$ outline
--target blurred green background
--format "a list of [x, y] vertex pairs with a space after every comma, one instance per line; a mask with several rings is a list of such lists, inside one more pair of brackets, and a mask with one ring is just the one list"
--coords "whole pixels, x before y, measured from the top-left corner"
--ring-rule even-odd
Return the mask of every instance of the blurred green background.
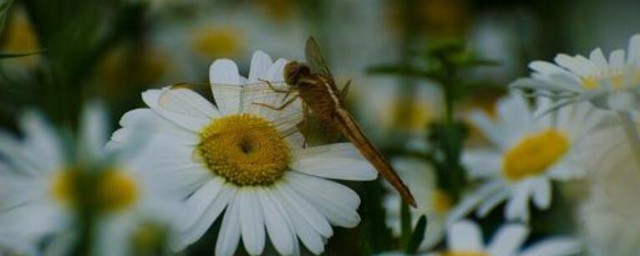
[[[142, 105], [140, 95], [142, 91], [181, 82], [208, 82], [208, 65], [217, 58], [230, 58], [238, 63], [246, 75], [252, 51], [263, 50], [274, 58], [303, 59], [304, 42], [311, 35], [317, 39], [339, 84], [352, 78], [354, 84], [347, 104], [376, 144], [390, 157], [401, 155], [419, 155], [434, 144], [428, 142], [436, 124], [451, 122], [445, 127], [451, 131], [454, 119], [464, 121], [464, 116], [470, 109], [479, 107], [491, 111], [494, 100], [505, 93], [508, 83], [518, 77], [528, 75], [527, 63], [536, 59], [551, 60], [556, 53], [585, 54], [598, 45], [608, 51], [626, 45], [626, 40], [640, 28], [640, 1], [627, 0], [510, 1], [504, 0], [369, 0], [247, 0], [225, 1], [203, 0], [15, 0], [6, 13], [5, 23], [0, 38], [1, 53], [39, 53], [25, 57], [0, 60], [0, 126], [13, 131], [17, 115], [26, 108], [38, 108], [59, 126], [74, 130], [83, 101], [99, 98], [110, 106], [114, 129], [122, 113]], [[398, 249], [406, 241], [394, 239], [385, 225], [381, 201], [385, 188], [376, 182], [356, 186], [363, 199], [361, 210], [363, 222], [357, 229], [339, 229], [326, 247], [328, 255], [359, 255]], [[444, 61], [460, 56], [472, 64], [456, 66], [456, 82], [447, 84], [433, 76], [415, 74], [422, 66], [428, 71], [434, 59], [446, 71]], [[561, 217], [565, 209], [545, 213], [533, 223], [535, 235], [575, 228]], [[483, 145], [484, 139], [470, 126], [464, 145]], [[500, 222], [500, 213], [484, 220], [490, 228]], [[209, 250], [212, 246], [195, 244], [192, 253]], [[571, 206], [568, 202], [554, 199], [554, 203]], [[450, 113], [447, 104], [455, 104]]]

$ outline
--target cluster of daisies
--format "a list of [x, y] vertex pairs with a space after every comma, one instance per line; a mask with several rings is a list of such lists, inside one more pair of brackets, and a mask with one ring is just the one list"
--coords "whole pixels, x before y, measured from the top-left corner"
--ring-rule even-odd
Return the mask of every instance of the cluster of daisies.
[[[219, 226], [215, 248], [215, 255], [234, 255], [241, 240], [248, 255], [261, 255], [269, 243], [282, 255], [299, 255], [303, 244], [310, 253], [321, 254], [327, 241], [333, 234], [332, 226], [355, 227], [361, 221], [357, 211], [361, 200], [353, 190], [333, 180], [363, 181], [377, 179], [377, 173], [349, 142], [308, 147], [296, 126], [303, 118], [300, 101], [280, 111], [265, 106], [279, 106], [283, 96], [261, 81], [272, 81], [276, 87], [283, 79], [284, 58], [275, 61], [259, 50], [253, 56], [248, 77], [240, 76], [235, 62], [224, 59], [215, 61], [210, 68], [211, 87], [206, 96], [184, 87], [169, 87], [145, 91], [141, 97], [148, 107], [132, 110], [120, 119], [121, 128], [109, 137], [103, 109], [96, 103], [87, 106], [79, 128], [79, 138], [73, 144], [36, 112], [25, 113], [19, 123], [23, 136], [19, 137], [6, 133], [0, 133], [0, 247], [9, 252], [31, 255], [64, 255], [77, 254], [108, 255], [138, 255], [144, 252], [157, 252], [157, 245], [167, 244], [167, 251], [179, 252], [200, 239], [217, 222]], [[87, 232], [86, 225], [94, 227]]]
[[[210, 83], [204, 95], [187, 86], [175, 86], [145, 91], [142, 98], [147, 107], [129, 111], [120, 120], [120, 128], [110, 135], [103, 106], [94, 102], [85, 106], [75, 140], [52, 125], [36, 110], [24, 113], [18, 123], [22, 136], [0, 132], [0, 254], [53, 255], [87, 254], [100, 255], [131, 255], [182, 252], [212, 230], [216, 230], [215, 255], [234, 255], [241, 242], [248, 255], [262, 255], [268, 246], [281, 255], [322, 254], [335, 226], [349, 228], [358, 226], [360, 198], [353, 190], [334, 180], [365, 181], [377, 179], [377, 173], [350, 142], [309, 146], [296, 126], [303, 120], [302, 102], [298, 101], [279, 110], [282, 100], [284, 59], [273, 60], [261, 51], [253, 54], [248, 77], [240, 76], [236, 63], [226, 59], [216, 60], [210, 67]], [[514, 81], [512, 92], [497, 103], [495, 115], [479, 111], [471, 113], [470, 119], [489, 141], [488, 145], [467, 149], [461, 157], [471, 183], [460, 203], [454, 204], [436, 185], [436, 176], [424, 161], [408, 157], [394, 159], [393, 163], [416, 197], [419, 208], [413, 210], [413, 216], [426, 215], [429, 223], [419, 251], [431, 255], [483, 255], [500, 256], [573, 255], [586, 249], [596, 255], [633, 255], [638, 249], [638, 225], [627, 225], [623, 219], [640, 214], [634, 197], [640, 184], [640, 140], [635, 112], [640, 106], [640, 34], [631, 38], [628, 51], [616, 50], [607, 59], [599, 48], [588, 57], [559, 54], [554, 63], [536, 61], [531, 63], [532, 76]], [[533, 207], [542, 212], [553, 207], [553, 193], [575, 179], [587, 181], [590, 193], [581, 212], [585, 243], [574, 237], [554, 237], [528, 242]], [[467, 217], [480, 219], [501, 208], [506, 222], [485, 244], [482, 227]], [[389, 226], [399, 233], [400, 198], [391, 194], [385, 198]], [[622, 237], [608, 226], [625, 230]]]
[[[470, 185], [459, 204], [454, 205], [436, 185], [437, 180], [429, 163], [419, 159], [406, 157], [394, 159], [394, 164], [415, 194], [420, 207], [412, 211], [414, 224], [422, 213], [430, 220], [420, 250], [430, 251], [444, 239], [446, 247], [444, 255], [572, 255], [582, 252], [592, 255], [638, 255], [638, 220], [629, 225], [629, 218], [634, 219], [640, 212], [636, 196], [640, 187], [640, 138], [638, 129], [637, 112], [640, 106], [640, 34], [630, 38], [627, 51], [621, 49], [611, 52], [608, 59], [598, 47], [589, 56], [558, 54], [554, 62], [534, 61], [529, 66], [533, 71], [530, 77], [519, 79], [512, 83], [510, 93], [496, 103], [495, 112], [475, 111], [469, 115], [470, 122], [488, 139], [488, 145], [465, 149], [462, 159]], [[525, 243], [533, 213], [532, 206], [538, 212], [544, 212], [560, 205], [552, 203], [553, 193], [563, 192], [581, 205], [576, 217], [566, 217], [578, 220], [578, 237], [556, 237]], [[495, 234], [488, 246], [484, 245], [480, 225], [466, 218], [472, 217], [481, 220], [499, 210], [506, 222]], [[384, 201], [388, 212], [387, 223], [399, 234], [399, 197], [389, 194]], [[581, 191], [575, 192], [576, 183]]]

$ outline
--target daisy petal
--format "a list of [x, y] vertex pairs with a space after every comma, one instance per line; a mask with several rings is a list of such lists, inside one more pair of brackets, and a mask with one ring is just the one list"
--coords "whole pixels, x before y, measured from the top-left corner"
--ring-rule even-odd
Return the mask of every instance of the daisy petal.
[[185, 201], [185, 207], [189, 209], [188, 222], [180, 226], [180, 239], [171, 245], [177, 251], [181, 250], [198, 239], [209, 229], [212, 224], [218, 217], [228, 204], [234, 193], [234, 189], [228, 189], [228, 186], [223, 189], [223, 185], [219, 179], [212, 179], [203, 186]]
[[314, 208], [296, 194], [292, 189], [285, 186], [279, 186], [274, 192], [288, 210], [295, 231], [302, 242], [309, 250], [315, 254], [321, 254], [324, 250], [324, 244], [323, 237], [329, 237], [333, 234], [330, 226], [326, 219]]
[[498, 256], [505, 256], [516, 255], [518, 250], [524, 242], [529, 232], [529, 229], [523, 225], [519, 224], [512, 224], [506, 226], [499, 229], [492, 239], [487, 250], [489, 253], [489, 255]]
[[575, 239], [565, 238], [553, 238], [540, 242], [535, 245], [528, 248], [519, 255], [524, 256], [537, 256], [560, 255], [573, 255], [579, 253], [581, 250], [581, 246], [579, 241]]
[[304, 199], [289, 186], [286, 184], [281, 184], [275, 191], [278, 195], [278, 196], [286, 206], [293, 220], [297, 216], [302, 217], [308, 225], [312, 226], [318, 233], [325, 237], [329, 237], [333, 235], [332, 229], [326, 218], [322, 215], [318, 209]]
[[332, 179], [353, 180], [372, 180], [377, 178], [377, 173], [372, 165], [367, 161], [358, 153], [356, 148], [350, 143], [340, 143], [307, 148], [297, 151], [291, 166], [293, 170], [310, 175]]
[[260, 79], [264, 80], [268, 78], [268, 72], [272, 65], [272, 61], [269, 55], [261, 51], [256, 51], [253, 55], [251, 61], [250, 70], [248, 78], [248, 83], [256, 83]]
[[255, 194], [257, 193], [256, 189], [248, 187], [249, 188], [241, 188], [236, 199], [240, 209], [240, 223], [243, 243], [248, 253], [252, 255], [258, 255], [262, 253], [265, 243], [265, 230], [263, 217], [261, 209], [258, 208], [260, 205], [258, 200]]
[[297, 243], [293, 230], [292, 224], [288, 216], [283, 207], [278, 200], [276, 200], [266, 188], [259, 188], [257, 193], [258, 199], [263, 210], [264, 220], [267, 231], [272, 243], [278, 252], [283, 255], [290, 255], [294, 253], [294, 243]]
[[533, 200], [538, 209], [548, 209], [550, 205], [551, 201], [551, 185], [549, 180], [545, 178], [538, 178], [535, 182], [533, 189]]
[[226, 59], [218, 59], [210, 67], [209, 75], [212, 86], [212, 91], [216, 104], [223, 115], [234, 114], [240, 112], [240, 90], [232, 90], [228, 88], [228, 86], [223, 87], [219, 86], [215, 86], [215, 84], [234, 85], [238, 85], [239, 88], [241, 84], [243, 84], [236, 65], [233, 61]]
[[228, 205], [224, 215], [222, 223], [218, 236], [215, 249], [215, 255], [224, 256], [230, 256], [234, 254], [238, 246], [241, 234], [240, 221], [240, 208], [238, 203], [233, 201], [237, 197], [237, 193], [235, 193], [230, 200], [230, 204]]
[[[158, 114], [163, 117], [175, 124], [189, 131], [198, 133], [201, 129], [203, 127], [209, 123], [208, 119], [189, 116], [170, 110], [178, 107], [168, 107], [171, 105], [167, 102], [164, 102], [165, 106], [160, 106], [160, 97], [170, 88], [165, 88], [161, 90], [151, 89], [153, 90], [148, 90], [142, 93], [143, 102]], [[179, 105], [180, 103], [174, 103]]]
[[455, 251], [484, 251], [484, 248], [482, 239], [482, 235], [477, 225], [470, 221], [461, 221], [452, 225], [447, 235], [447, 241], [449, 249]]

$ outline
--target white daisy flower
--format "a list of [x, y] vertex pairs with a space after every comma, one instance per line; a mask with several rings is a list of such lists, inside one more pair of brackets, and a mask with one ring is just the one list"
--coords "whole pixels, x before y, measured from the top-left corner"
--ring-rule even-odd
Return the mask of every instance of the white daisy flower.
[[345, 143], [303, 148], [302, 136], [296, 131], [296, 124], [302, 120], [300, 101], [280, 111], [255, 104], [261, 103], [273, 106], [280, 106], [284, 95], [271, 90], [260, 80], [283, 81], [283, 68], [287, 61], [282, 58], [274, 62], [265, 53], [258, 51], [253, 55], [248, 79], [240, 76], [236, 64], [228, 59], [217, 60], [210, 67], [211, 84], [227, 84], [211, 86], [216, 106], [197, 93], [186, 88], [150, 90], [142, 94], [143, 99], [150, 108], [138, 109], [124, 115], [121, 122], [122, 129], [114, 134], [112, 140], [116, 143], [130, 139], [130, 134], [137, 129], [136, 123], [145, 120], [155, 124], [157, 136], [150, 138], [166, 145], [156, 148], [160, 156], [154, 161], [164, 163], [155, 172], [171, 174], [180, 187], [175, 193], [185, 198], [188, 215], [181, 220], [180, 239], [173, 245], [178, 251], [198, 240], [218, 218], [223, 218], [215, 250], [217, 255], [233, 255], [241, 238], [247, 252], [252, 255], [262, 254], [268, 236], [277, 251], [283, 255], [299, 254], [298, 238], [313, 254], [323, 253], [325, 241], [333, 234], [331, 226], [354, 227], [360, 220], [357, 210], [360, 200], [357, 194], [348, 187], [326, 179], [359, 180], [371, 180], [377, 177], [375, 170], [356, 150], [352, 144]]
[[544, 240], [528, 247], [523, 250], [521, 248], [527, 237], [530, 230], [525, 225], [519, 224], [507, 224], [498, 229], [489, 243], [485, 245], [480, 228], [474, 222], [468, 221], [461, 221], [455, 223], [448, 228], [447, 233], [447, 248], [444, 252], [429, 254], [427, 256], [445, 255], [446, 256], [552, 256], [575, 255], [581, 251], [580, 243], [576, 240], [571, 238], [559, 237]]
[[498, 117], [495, 121], [484, 112], [474, 112], [471, 117], [476, 126], [484, 133], [492, 144], [491, 148], [470, 150], [464, 153], [462, 160], [470, 178], [487, 180], [485, 184], [461, 202], [452, 215], [458, 217], [467, 213], [479, 205], [477, 215], [484, 216], [500, 203], [507, 200], [505, 215], [510, 220], [529, 221], [529, 201], [531, 198], [538, 209], [546, 209], [551, 205], [551, 180], [562, 181], [582, 177], [584, 173], [582, 161], [579, 157], [576, 145], [585, 134], [595, 128], [601, 119], [602, 113], [584, 103], [561, 109], [557, 113], [542, 115], [533, 114], [548, 108], [552, 104], [547, 98], [537, 98], [537, 109], [533, 111], [524, 97], [515, 93], [500, 100], [497, 104]]
[[618, 110], [637, 110], [640, 106], [640, 34], [630, 37], [627, 53], [621, 48], [610, 53], [608, 61], [600, 48], [593, 50], [588, 58], [581, 55], [571, 56], [564, 54], [556, 55], [555, 64], [543, 61], [535, 61], [530, 63], [529, 67], [534, 71], [529, 78], [522, 78], [515, 81], [512, 86], [518, 88], [525, 88], [556, 93], [562, 98], [560, 105], [578, 101], [590, 101], [598, 108]]
[[[421, 215], [426, 215], [428, 224], [426, 229], [424, 238], [419, 247], [420, 252], [426, 250], [437, 244], [442, 239], [445, 229], [445, 218], [452, 205], [449, 197], [443, 192], [437, 189], [435, 171], [429, 163], [421, 159], [415, 158], [404, 157], [392, 159], [392, 164], [400, 177], [404, 180], [416, 199], [419, 208], [410, 208], [412, 227], [415, 227]], [[388, 193], [384, 198], [384, 207], [386, 211], [386, 224], [391, 228], [394, 235], [399, 236], [401, 232], [401, 224], [400, 215], [402, 199], [397, 193]], [[392, 191], [391, 185], [387, 185], [388, 189]]]
[[[144, 153], [127, 157], [103, 150], [107, 137], [105, 120], [100, 108], [96, 105], [90, 105], [83, 116], [82, 134], [77, 147], [77, 154], [67, 154], [69, 150], [55, 131], [40, 115], [30, 112], [22, 116], [19, 123], [24, 133], [24, 138], [20, 139], [5, 133], [0, 134], [0, 205], [0, 237], [0, 241], [18, 241], [16, 245], [22, 252], [26, 242], [33, 246], [32, 250], [40, 250], [37, 245], [52, 236], [72, 230], [76, 227], [78, 210], [85, 200], [91, 202], [95, 226], [92, 243], [95, 255], [132, 255], [136, 245], [132, 243], [142, 223], [156, 223], [160, 225], [167, 225], [179, 200], [171, 200], [155, 182], [156, 175], [152, 178], [143, 173]], [[79, 178], [93, 176], [94, 186], [86, 187], [80, 192]], [[79, 234], [74, 232], [75, 239], [69, 240], [68, 246], [64, 250], [67, 254], [73, 245], [78, 242]], [[82, 179], [83, 183], [89, 179]]]
[[590, 135], [583, 147], [589, 150], [584, 153], [590, 160], [590, 168], [594, 170], [589, 173], [589, 197], [584, 204], [580, 212], [582, 232], [587, 242], [586, 245], [592, 255], [613, 255], [628, 256], [637, 255], [640, 250], [640, 221], [637, 217], [640, 213], [640, 206], [637, 202], [640, 185], [640, 168], [634, 163], [638, 157], [631, 149], [629, 142], [625, 137], [621, 127], [608, 127]]

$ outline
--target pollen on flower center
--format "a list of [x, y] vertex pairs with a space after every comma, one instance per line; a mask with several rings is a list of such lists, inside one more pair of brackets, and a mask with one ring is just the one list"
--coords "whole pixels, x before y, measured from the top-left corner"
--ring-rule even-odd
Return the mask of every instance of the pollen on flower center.
[[434, 209], [437, 213], [444, 214], [450, 210], [452, 206], [452, 201], [450, 197], [443, 191], [439, 190], [435, 190], [433, 196], [432, 201], [433, 199], [433, 205]]
[[138, 198], [138, 187], [134, 180], [122, 171], [118, 170], [105, 170], [92, 177], [78, 170], [71, 169], [59, 172], [54, 179], [51, 187], [51, 191], [54, 198], [64, 205], [77, 206], [81, 203], [88, 204], [103, 213], [107, 213], [125, 209], [135, 203]]
[[290, 157], [290, 149], [280, 133], [274, 128], [270, 122], [263, 118], [252, 114], [240, 114], [223, 117], [215, 120], [201, 132], [201, 142], [198, 147], [210, 170], [230, 182], [240, 186], [270, 185], [282, 177], [289, 165]]
[[569, 141], [565, 135], [554, 129], [549, 129], [529, 136], [523, 139], [508, 151], [506, 153], [503, 160], [502, 169], [504, 175], [509, 179], [514, 181], [519, 180], [528, 176], [544, 173], [547, 168], [552, 165], [564, 155], [569, 150]]

